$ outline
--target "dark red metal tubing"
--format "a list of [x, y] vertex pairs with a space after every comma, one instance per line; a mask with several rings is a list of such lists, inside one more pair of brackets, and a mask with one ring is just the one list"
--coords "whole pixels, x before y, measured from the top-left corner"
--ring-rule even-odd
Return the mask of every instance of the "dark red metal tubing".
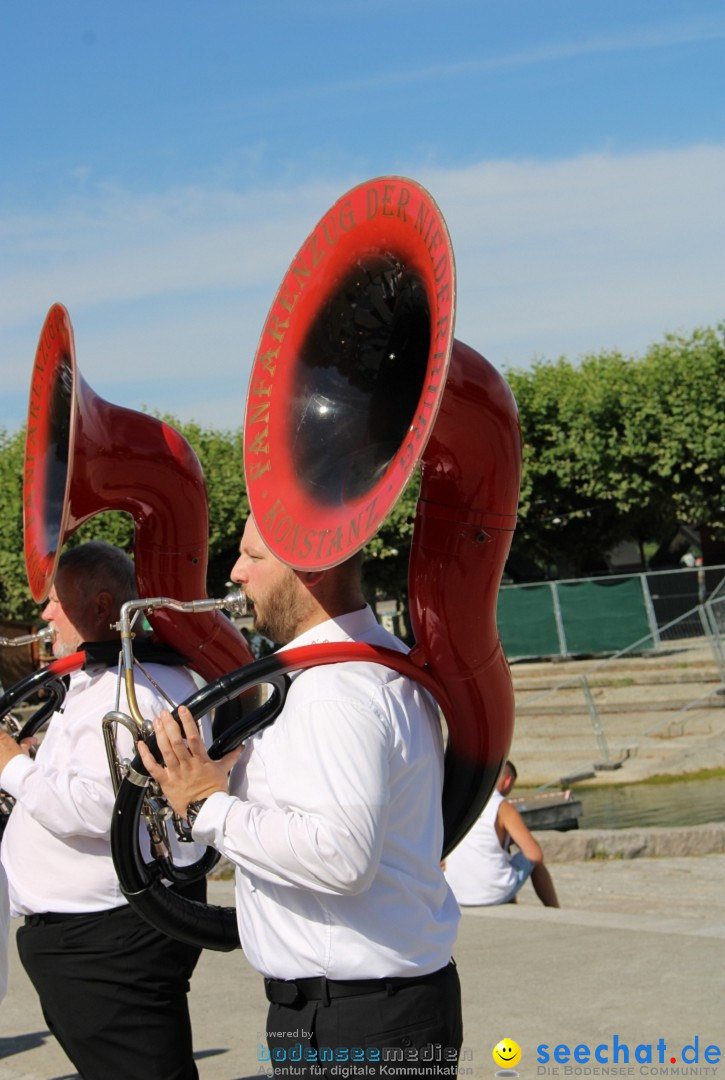
[[479, 814], [492, 791], [511, 742], [514, 717], [514, 701], [510, 675], [496, 627], [497, 596], [514, 529], [520, 478], [520, 430], [514, 397], [501, 375], [478, 352], [455, 340], [448, 378], [439, 413], [421, 461], [421, 494], [416, 514], [409, 572], [410, 615], [416, 646], [411, 655], [414, 662], [422, 660], [433, 679], [444, 686], [451, 705], [445, 712], [449, 731], [444, 792], [445, 853], [455, 846]]

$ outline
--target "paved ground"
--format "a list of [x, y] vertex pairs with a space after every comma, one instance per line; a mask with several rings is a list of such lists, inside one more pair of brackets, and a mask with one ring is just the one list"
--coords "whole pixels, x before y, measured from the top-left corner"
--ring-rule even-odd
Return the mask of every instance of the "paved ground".
[[[551, 865], [562, 906], [560, 910], [542, 909], [527, 886], [518, 905], [464, 913], [456, 953], [464, 990], [465, 1054], [462, 1066], [470, 1076], [494, 1077], [491, 1049], [503, 1036], [518, 1041], [524, 1054], [518, 1067], [519, 1076], [598, 1076], [606, 1066], [575, 1066], [580, 1072], [546, 1072], [552, 1066], [538, 1063], [540, 1045], [604, 1046], [599, 1055], [611, 1057], [615, 1038], [630, 1049], [629, 1067], [620, 1050], [618, 1068], [634, 1067], [631, 1076], [681, 1075], [683, 1047], [697, 1047], [699, 1061], [687, 1075], [724, 1077], [725, 1065], [706, 1064], [704, 1048], [714, 1045], [725, 1051], [725, 853], [700, 856], [570, 861]], [[250, 970], [241, 954], [205, 954], [195, 975], [191, 997], [197, 1061], [202, 1080], [236, 1080], [259, 1075], [258, 1034], [263, 1028], [265, 1008], [259, 977]], [[76, 1075], [46, 1029], [31, 988], [13, 954], [9, 995], [0, 1007], [0, 1080], [69, 1080]], [[231, 903], [231, 886], [225, 882], [212, 882], [212, 902]], [[652, 1065], [633, 1060], [636, 1047], [654, 1046]], [[657, 1043], [662, 1038], [666, 1047], [665, 1064], [659, 1065]]]

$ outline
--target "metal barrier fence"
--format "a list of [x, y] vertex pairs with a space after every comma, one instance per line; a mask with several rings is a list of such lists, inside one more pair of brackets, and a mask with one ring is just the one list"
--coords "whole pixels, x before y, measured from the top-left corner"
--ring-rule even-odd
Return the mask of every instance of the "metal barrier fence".
[[614, 768], [622, 764], [622, 757], [611, 754], [604, 722], [592, 691], [590, 680], [597, 675], [597, 685], [601, 685], [618, 662], [629, 656], [654, 655], [658, 649], [663, 653], [671, 651], [675, 643], [697, 644], [696, 639], [708, 644], [718, 676], [707, 680], [712, 684], [703, 691], [706, 681], [692, 683], [694, 697], [685, 704], [664, 713], [657, 721], [639, 732], [639, 737], [658, 735], [668, 730], [683, 734], [687, 720], [697, 712], [723, 705], [722, 698], [725, 693], [725, 576], [709, 598], [614, 653], [593, 663], [582, 661], [582, 670], [559, 681], [554, 685], [533, 694], [517, 694], [517, 708], [531, 708], [564, 691], [578, 688], [582, 693], [598, 750], [599, 760], [592, 768], [596, 770]]
[[637, 640], [643, 650], [655, 648], [674, 635], [679, 637], [698, 636], [703, 632], [699, 611], [709, 597], [717, 596], [725, 586], [725, 565], [583, 579], [575, 579], [501, 587], [498, 605], [498, 625], [505, 652], [510, 660], [546, 657], [572, 657], [585, 654], [617, 652]]

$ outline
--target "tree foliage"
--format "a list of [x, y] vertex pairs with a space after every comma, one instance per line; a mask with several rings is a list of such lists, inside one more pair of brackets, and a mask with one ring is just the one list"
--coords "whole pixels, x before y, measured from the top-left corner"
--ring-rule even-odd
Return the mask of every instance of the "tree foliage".
[[240, 537], [249, 509], [243, 470], [243, 430], [223, 431], [204, 427], [194, 422], [182, 422], [169, 414], [162, 417], [185, 437], [199, 457], [206, 482], [209, 511], [209, 563], [207, 581], [209, 595], [218, 596], [223, 594], [231, 568], [237, 556]]
[[[523, 439], [523, 471], [519, 524], [514, 543], [514, 551], [533, 559], [549, 573], [583, 573], [602, 568], [602, 554], [623, 540], [656, 541], [682, 521], [713, 531], [722, 520], [722, 496], [725, 449], [722, 418], [725, 413], [725, 324], [715, 329], [698, 330], [688, 337], [671, 334], [639, 360], [614, 353], [587, 356], [579, 363], [538, 361], [529, 369], [506, 372], [519, 406]], [[223, 594], [248, 510], [242, 463], [242, 431], [220, 431], [167, 416], [163, 417], [187, 438], [201, 460], [209, 498], [209, 596]], [[22, 544], [22, 487], [24, 432], [0, 432], [0, 609], [5, 617], [32, 618], [38, 613], [27, 588]], [[419, 482], [416, 472], [386, 521], [366, 549], [365, 587], [370, 600], [387, 597], [405, 602], [407, 590], [407, 570]], [[69, 543], [100, 537], [132, 551], [134, 526], [126, 513], [104, 513], [88, 521]]]
[[661, 538], [681, 522], [710, 528], [721, 519], [724, 446], [722, 418], [725, 413], [725, 326], [697, 331], [689, 337], [671, 335], [638, 360], [611, 353], [585, 357], [578, 366], [562, 359], [554, 363], [536, 362], [530, 370], [506, 373], [519, 407], [523, 441], [523, 475], [516, 549], [550, 568], [575, 573], [601, 569], [602, 554], [624, 539], [639, 542]]
[[364, 579], [365, 593], [373, 604], [378, 599], [386, 597], [399, 600], [404, 606], [407, 596], [407, 576], [415, 510], [420, 486], [419, 472], [416, 468], [394, 507], [378, 531], [365, 548]]
[[[242, 464], [242, 432], [226, 432], [204, 428], [195, 422], [183, 423], [171, 416], [164, 416], [165, 420], [184, 435], [200, 459], [206, 482], [209, 505], [209, 546], [208, 595], [222, 595], [236, 554], [242, 526], [248, 511]], [[6, 618], [34, 618], [38, 616], [38, 605], [33, 601], [28, 588], [23, 554], [22, 485], [25, 433], [21, 430], [11, 435], [0, 428], [0, 495], [3, 511], [0, 520], [0, 609]], [[134, 525], [129, 513], [108, 511], [98, 514], [80, 527], [68, 540], [68, 547], [93, 539], [103, 539], [133, 553]]]
[[32, 602], [27, 584], [23, 546], [22, 492], [25, 433], [23, 429], [12, 434], [0, 427], [0, 613], [4, 618], [17, 619], [34, 617], [37, 613], [37, 608]]

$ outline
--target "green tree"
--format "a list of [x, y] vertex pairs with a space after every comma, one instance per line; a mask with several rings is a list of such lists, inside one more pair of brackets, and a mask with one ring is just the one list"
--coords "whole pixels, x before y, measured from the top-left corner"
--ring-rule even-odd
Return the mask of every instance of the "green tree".
[[[165, 417], [189, 442], [199, 457], [204, 472], [209, 502], [209, 546], [208, 595], [222, 595], [237, 549], [242, 526], [248, 512], [242, 465], [241, 434], [207, 429], [195, 423], [182, 423], [173, 417]], [[36, 618], [39, 613], [38, 604], [33, 601], [28, 587], [24, 561], [22, 499], [25, 433], [23, 428], [12, 435], [0, 428], [0, 489], [3, 511], [0, 523], [0, 601], [2, 613], [9, 618]], [[84, 523], [67, 541], [69, 547], [93, 539], [103, 539], [133, 553], [134, 523], [128, 512], [103, 511]]]
[[[635, 375], [624, 403], [629, 421], [622, 450], [625, 461], [632, 463], [639, 489], [645, 492], [650, 504], [669, 520], [681, 520], [700, 525], [711, 525], [721, 520], [725, 469], [725, 322], [717, 329], [697, 330], [690, 338], [671, 334], [663, 342], [652, 347], [641, 362], [635, 365]], [[630, 493], [629, 508], [636, 497]]]
[[697, 331], [689, 337], [672, 335], [650, 349], [642, 359], [625, 358], [619, 352], [585, 357], [578, 366], [562, 359], [552, 363], [538, 362], [528, 371], [511, 370], [507, 374], [519, 407], [523, 437], [523, 473], [519, 524], [514, 548], [559, 573], [578, 573], [603, 568], [602, 554], [623, 540], [660, 540], [682, 520], [708, 529], [721, 518], [724, 451], [722, 417], [725, 407], [725, 345], [722, 328]]
[[205, 428], [195, 422], [182, 422], [169, 414], [162, 417], [185, 437], [196, 453], [201, 463], [206, 483], [209, 511], [209, 564], [207, 578], [209, 596], [223, 596], [232, 565], [236, 558], [242, 529], [249, 512], [243, 465], [243, 434], [241, 429], [234, 431]]
[[[715, 329], [701, 329], [688, 336], [670, 335], [637, 360], [615, 353], [586, 356], [580, 363], [538, 361], [528, 370], [511, 370], [506, 374], [518, 402], [523, 434], [523, 471], [519, 522], [513, 550], [532, 558], [551, 573], [572, 574], [602, 568], [602, 555], [622, 540], [648, 541], [664, 539], [680, 520], [697, 525], [710, 536], [722, 530], [722, 495], [725, 452], [722, 417], [725, 413], [725, 324]], [[201, 460], [209, 500], [209, 551], [208, 594], [222, 595], [249, 509], [243, 474], [242, 431], [219, 431], [169, 416], [164, 418], [185, 436]], [[24, 432], [0, 431], [0, 604], [6, 617], [31, 618], [39, 614], [27, 588], [22, 541], [22, 488]], [[395, 507], [366, 550], [365, 586], [369, 599], [407, 599], [407, 570], [419, 482], [417, 470]], [[127, 513], [107, 512], [90, 519], [68, 543], [99, 537], [130, 551], [133, 545], [133, 524]]]
[[366, 595], [373, 606], [377, 600], [386, 598], [398, 600], [407, 611], [408, 568], [415, 510], [420, 488], [420, 471], [416, 468], [394, 507], [376, 534], [366, 545], [363, 582]]
[[[2, 510], [0, 517], [0, 610], [5, 618], [39, 620], [40, 605], [31, 597], [25, 567], [23, 533], [23, 484], [25, 441], [25, 427], [11, 434], [0, 428], [0, 503]], [[108, 511], [95, 517], [78, 529], [68, 544], [74, 545], [88, 539], [103, 539], [128, 551], [132, 550], [133, 528], [131, 518], [125, 513]]]
[[5, 428], [0, 428], [0, 529], [0, 611], [5, 618], [18, 619], [34, 618], [38, 613], [37, 605], [32, 601], [26, 578], [23, 543], [23, 528], [22, 499], [25, 434], [24, 429], [11, 434]]

